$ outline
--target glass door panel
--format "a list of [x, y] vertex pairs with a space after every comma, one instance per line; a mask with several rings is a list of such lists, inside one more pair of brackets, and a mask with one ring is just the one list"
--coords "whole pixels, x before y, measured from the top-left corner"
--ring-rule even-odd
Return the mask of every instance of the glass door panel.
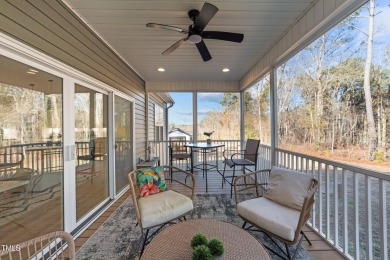
[[62, 196], [63, 192], [63, 148], [62, 144], [63, 122], [63, 96], [62, 79], [46, 72], [0, 55], [0, 192], [0, 245], [15, 245], [23, 241], [54, 231], [63, 230]]
[[115, 164], [116, 194], [118, 194], [122, 189], [128, 185], [127, 176], [129, 172], [133, 170], [133, 149], [132, 116], [133, 113], [132, 108], [132, 102], [117, 96], [115, 96], [114, 106], [115, 124]]
[[76, 149], [76, 218], [78, 220], [93, 209], [109, 196], [108, 183], [109, 179], [108, 156], [108, 140], [107, 136], [108, 114], [108, 96], [77, 84], [75, 85], [75, 127]]

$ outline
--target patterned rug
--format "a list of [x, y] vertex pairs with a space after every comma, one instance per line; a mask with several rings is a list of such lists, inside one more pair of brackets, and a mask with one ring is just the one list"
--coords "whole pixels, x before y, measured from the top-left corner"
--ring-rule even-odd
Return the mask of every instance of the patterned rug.
[[[136, 224], [136, 220], [131, 198], [128, 198], [98, 230], [93, 235], [77, 252], [77, 259], [138, 259], [142, 244], [142, 240], [140, 228]], [[220, 195], [211, 195], [203, 194], [196, 196], [194, 208], [191, 218], [204, 218], [222, 220], [229, 222], [241, 227], [243, 223], [241, 219], [236, 213], [234, 202], [229, 195], [222, 194]], [[270, 240], [261, 233], [256, 232], [255, 236], [263, 243], [277, 250]], [[306, 250], [301, 247], [297, 253], [296, 259], [313, 259]], [[292, 255], [295, 251], [295, 246], [291, 248]], [[271, 254], [273, 259], [281, 259], [278, 257]]]

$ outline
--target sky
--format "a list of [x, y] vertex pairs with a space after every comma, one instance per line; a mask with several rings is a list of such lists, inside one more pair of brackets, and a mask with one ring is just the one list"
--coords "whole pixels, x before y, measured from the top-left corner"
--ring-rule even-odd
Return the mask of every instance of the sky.
[[[382, 56], [383, 51], [375, 51], [378, 50], [383, 50], [390, 45], [390, 0], [376, 0], [375, 14], [376, 14], [375, 18], [374, 55], [374, 62], [384, 58]], [[168, 94], [175, 100], [175, 104], [169, 111], [169, 124], [192, 124], [192, 93], [172, 92]], [[198, 122], [202, 120], [208, 111], [213, 110], [219, 110], [223, 107], [219, 104], [223, 98], [223, 93], [198, 93]], [[360, 18], [360, 24], [362, 28], [362, 31], [367, 31], [367, 18]], [[361, 14], [362, 16], [366, 16], [368, 11], [367, 8], [363, 8]], [[365, 37], [362, 33], [359, 37]]]
[[[173, 107], [169, 109], [169, 124], [192, 124], [193, 111], [192, 102], [192, 93], [172, 92], [168, 94], [176, 101]], [[198, 93], [198, 121], [201, 121], [209, 111], [214, 110], [219, 110], [223, 107], [219, 104], [222, 100], [224, 95], [223, 93]]]

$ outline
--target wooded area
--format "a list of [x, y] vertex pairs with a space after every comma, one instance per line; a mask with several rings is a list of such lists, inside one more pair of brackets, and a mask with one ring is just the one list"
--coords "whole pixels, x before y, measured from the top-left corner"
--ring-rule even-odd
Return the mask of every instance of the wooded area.
[[[375, 1], [371, 1], [339, 24], [324, 34], [277, 69], [278, 120], [279, 146], [286, 149], [300, 151], [311, 151], [324, 155], [334, 154], [340, 157], [336, 159], [370, 160], [376, 163], [382, 163], [389, 160], [390, 152], [390, 144], [388, 140], [390, 135], [390, 40], [390, 27], [375, 23], [375, 19], [381, 15], [381, 11], [375, 11]], [[269, 74], [245, 92], [245, 138], [259, 138], [262, 144], [270, 144], [270, 95]], [[239, 94], [225, 93], [224, 98], [220, 103], [223, 109], [209, 112], [199, 125], [197, 138], [204, 139], [203, 131], [216, 131], [212, 138], [216, 140], [221, 139], [239, 139]]]
[[[280, 67], [277, 72], [278, 77], [279, 127], [279, 144], [294, 149], [294, 146], [307, 146], [325, 154], [343, 150], [346, 157], [357, 159], [369, 159], [383, 162], [390, 156], [388, 137], [390, 133], [390, 74], [389, 65], [390, 43], [384, 39], [383, 34], [390, 36], [389, 27], [374, 26], [375, 17], [382, 14], [375, 12], [375, 2], [371, 0], [369, 3], [322, 36]], [[382, 37], [375, 42], [375, 36], [382, 33]]]

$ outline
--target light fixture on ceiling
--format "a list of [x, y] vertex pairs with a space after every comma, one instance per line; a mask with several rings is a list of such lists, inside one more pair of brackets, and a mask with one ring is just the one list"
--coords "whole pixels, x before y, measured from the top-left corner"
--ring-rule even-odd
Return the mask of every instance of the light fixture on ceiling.
[[165, 70], [165, 69], [161, 67], [157, 69], [159, 70], [158, 71], [160, 72], [164, 72]]
[[189, 36], [188, 39], [190, 42], [195, 44], [200, 42], [202, 41], [202, 37], [200, 35], [196, 34], [193, 34]]
[[231, 70], [228, 68], [223, 68], [222, 71], [225, 72], [229, 72]]
[[28, 69], [27, 73], [30, 74], [34, 75], [34, 74], [38, 73], [38, 70], [32, 69]]

